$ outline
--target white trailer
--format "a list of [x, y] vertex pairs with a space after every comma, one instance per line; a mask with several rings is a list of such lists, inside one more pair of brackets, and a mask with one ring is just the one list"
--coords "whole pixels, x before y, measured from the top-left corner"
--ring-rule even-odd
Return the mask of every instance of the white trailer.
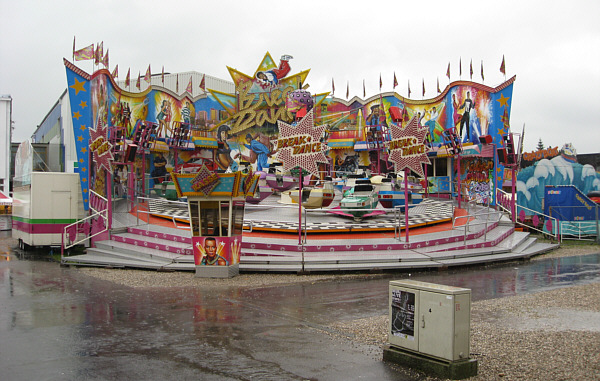
[[35, 246], [60, 246], [62, 234], [64, 227], [85, 217], [84, 209], [79, 178], [79, 174], [75, 173], [49, 172], [32, 172], [27, 176], [27, 182], [14, 178], [13, 197], [12, 236], [19, 240], [20, 247]]

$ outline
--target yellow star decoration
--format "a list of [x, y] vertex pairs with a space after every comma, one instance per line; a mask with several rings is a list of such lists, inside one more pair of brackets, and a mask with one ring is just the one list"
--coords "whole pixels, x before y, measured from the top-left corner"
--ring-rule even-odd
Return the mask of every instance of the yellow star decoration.
[[86, 172], [86, 168], [84, 167], [82, 168], [81, 169], [82, 172]]
[[82, 178], [83, 183], [84, 182], [87, 182], [87, 179], [86, 178]]
[[82, 163], [84, 162], [84, 159], [80, 159], [79, 162]]
[[81, 141], [79, 142], [83, 141], [83, 136], [79, 136], [78, 139], [78, 141]]
[[87, 193], [88, 191], [88, 189], [86, 188], [82, 190], [84, 191], [82, 192]]
[[75, 119], [79, 119], [81, 117], [81, 113], [80, 115], [79, 111], [77, 111], [73, 113], [73, 118]]
[[83, 101], [78, 105], [82, 108], [82, 109], [87, 107], [87, 102]]
[[82, 153], [86, 153], [87, 151], [86, 147], [83, 147], [81, 150]]
[[497, 100], [500, 104], [501, 107], [505, 106], [508, 107], [508, 102], [510, 98], [508, 97], [504, 97], [504, 96], [501, 92], [501, 97]]
[[69, 86], [69, 87], [74, 89], [76, 93], [75, 95], [77, 96], [80, 90], [81, 91], [86, 91], [84, 88], [85, 81], [78, 82], [77, 78], [74, 78], [75, 82], [73, 85]]
[[81, 125], [80, 130], [85, 131], [87, 127], [85, 125]]

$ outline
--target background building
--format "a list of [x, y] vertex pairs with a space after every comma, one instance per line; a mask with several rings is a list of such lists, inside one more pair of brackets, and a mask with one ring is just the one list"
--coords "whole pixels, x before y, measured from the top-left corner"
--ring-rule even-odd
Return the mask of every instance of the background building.
[[8, 196], [10, 187], [11, 159], [11, 153], [10, 146], [12, 134], [12, 99], [10, 95], [1, 95], [0, 98], [0, 173], [0, 191]]

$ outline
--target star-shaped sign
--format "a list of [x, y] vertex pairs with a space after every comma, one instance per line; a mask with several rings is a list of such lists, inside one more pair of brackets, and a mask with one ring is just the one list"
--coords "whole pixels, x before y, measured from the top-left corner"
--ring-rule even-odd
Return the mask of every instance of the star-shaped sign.
[[416, 116], [414, 116], [404, 128], [391, 123], [391, 141], [386, 143], [390, 154], [388, 159], [394, 163], [396, 171], [407, 169], [412, 170], [420, 176], [425, 177], [422, 164], [431, 164], [427, 155], [429, 148], [423, 143], [428, 132], [428, 128], [420, 125]]
[[107, 128], [100, 125], [95, 129], [91, 128], [89, 129], [90, 137], [90, 149], [93, 154], [93, 159], [96, 164], [99, 167], [97, 168], [104, 167], [107, 171], [112, 172], [111, 164], [114, 159], [112, 152], [112, 144], [108, 141], [106, 132]]
[[325, 129], [327, 125], [314, 126], [314, 108], [295, 126], [286, 123], [278, 120], [279, 136], [277, 143], [277, 159], [282, 162], [284, 171], [287, 171], [297, 167], [317, 176], [319, 171], [317, 163], [329, 163], [323, 151], [327, 148], [321, 141]]
[[204, 164], [191, 182], [191, 186], [193, 190], [197, 192], [201, 192], [205, 195], [208, 196], [219, 183], [220, 179], [218, 175], [209, 170]]

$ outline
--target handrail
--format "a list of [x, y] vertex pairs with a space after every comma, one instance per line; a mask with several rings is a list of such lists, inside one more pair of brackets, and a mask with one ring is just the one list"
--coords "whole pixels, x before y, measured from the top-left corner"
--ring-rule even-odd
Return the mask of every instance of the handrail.
[[[558, 219], [540, 212], [517, 204], [516, 200], [512, 200], [512, 195], [497, 188], [497, 201], [496, 205], [500, 207], [504, 211], [508, 213], [511, 218], [515, 223], [541, 233], [546, 234], [561, 242], [560, 224]], [[535, 217], [539, 216], [545, 219], [551, 221], [552, 225], [557, 227], [556, 232], [553, 232], [554, 229], [548, 229], [545, 231], [534, 226], [526, 224], [519, 220], [519, 218], [513, 218], [511, 209], [514, 205], [514, 211], [521, 210], [531, 212]]]
[[[63, 259], [65, 250], [82, 243], [92, 238], [108, 231], [108, 200], [92, 190], [90, 190], [90, 199], [89, 208], [93, 213], [86, 217], [64, 227], [61, 236], [61, 260]], [[98, 221], [101, 217], [104, 222], [100, 225], [104, 228], [92, 234], [94, 221]], [[76, 240], [78, 234], [85, 234], [82, 239]], [[69, 243], [65, 245], [65, 238]]]

